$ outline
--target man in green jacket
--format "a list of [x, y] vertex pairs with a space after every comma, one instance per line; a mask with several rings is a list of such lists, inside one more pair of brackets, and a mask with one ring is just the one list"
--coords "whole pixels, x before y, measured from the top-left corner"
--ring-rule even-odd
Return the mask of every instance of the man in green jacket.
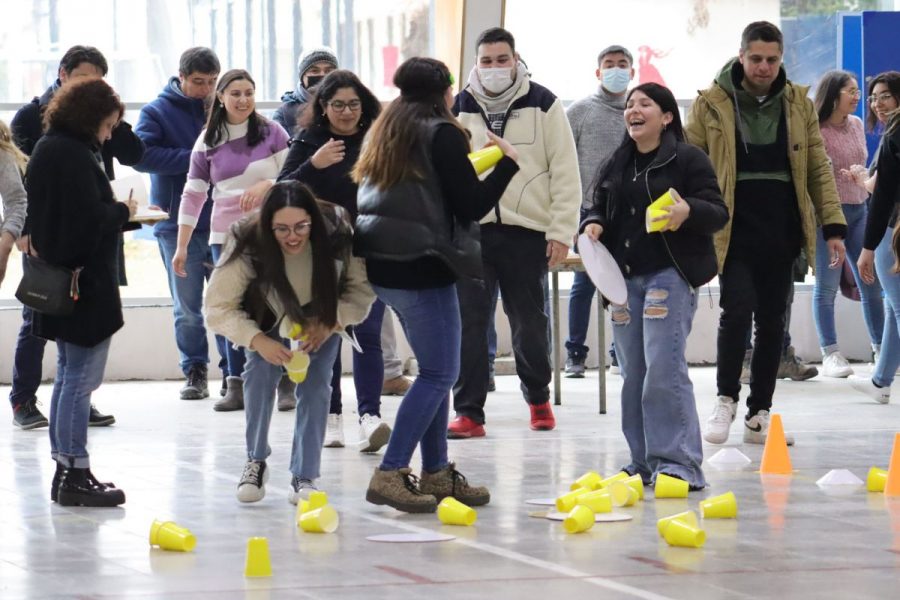
[[689, 140], [709, 153], [732, 219], [715, 237], [720, 273], [720, 320], [717, 344], [717, 378], [718, 396], [712, 416], [707, 421], [704, 437], [709, 443], [725, 443], [736, 415], [745, 342], [754, 316], [756, 325], [748, 410], [744, 423], [744, 442], [762, 444], [766, 439], [773, 393], [780, 360], [793, 261], [804, 247], [810, 262], [814, 264], [816, 224], [821, 223], [834, 269], [843, 262], [846, 227], [829, 162], [820, 134], [816, 112], [805, 87], [790, 83], [782, 66], [783, 38], [778, 28], [769, 22], [753, 22], [744, 29], [738, 58], [728, 62], [709, 89], [700, 92], [689, 113], [685, 132]]

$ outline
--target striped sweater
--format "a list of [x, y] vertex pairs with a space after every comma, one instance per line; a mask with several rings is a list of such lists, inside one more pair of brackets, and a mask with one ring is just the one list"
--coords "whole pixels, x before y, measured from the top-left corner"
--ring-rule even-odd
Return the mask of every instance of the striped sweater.
[[181, 200], [178, 218], [178, 225], [196, 226], [210, 187], [212, 191], [213, 207], [211, 217], [209, 243], [220, 244], [224, 242], [229, 227], [243, 216], [240, 206], [240, 198], [246, 189], [262, 180], [270, 180], [274, 182], [286, 159], [289, 138], [283, 128], [275, 122], [265, 121], [268, 130], [264, 140], [252, 148], [248, 145], [246, 137], [248, 125], [247, 121], [238, 125], [226, 124], [227, 136], [211, 149], [204, 142], [205, 129], [200, 135], [192, 150], [190, 166]]

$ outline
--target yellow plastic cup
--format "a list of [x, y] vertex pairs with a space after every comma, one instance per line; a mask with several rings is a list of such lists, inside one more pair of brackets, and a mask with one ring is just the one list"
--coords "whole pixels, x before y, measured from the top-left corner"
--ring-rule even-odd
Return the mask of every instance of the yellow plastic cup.
[[599, 488], [604, 488], [609, 487], [613, 483], [619, 481], [623, 481], [629, 478], [628, 472], [621, 471], [617, 473], [604, 479], [599, 482]]
[[681, 519], [673, 519], [664, 530], [664, 539], [669, 545], [682, 547], [699, 548], [703, 546], [706, 538], [705, 531]]
[[560, 496], [556, 500], [556, 507], [559, 512], [569, 512], [575, 507], [578, 497], [592, 491], [585, 488], [578, 488]]
[[699, 528], [699, 522], [696, 513], [690, 510], [659, 519], [657, 523], [658, 532], [661, 537], [664, 536], [664, 533], [669, 524], [674, 520], [680, 520], [694, 527]]
[[569, 512], [563, 523], [565, 530], [569, 533], [579, 533], [587, 531], [591, 529], [595, 522], [595, 517], [593, 512], [587, 507], [583, 505], [577, 505]]
[[326, 505], [319, 508], [310, 510], [301, 515], [299, 525], [303, 531], [311, 533], [332, 533], [338, 528], [339, 522], [339, 518], [338, 513], [330, 506]]
[[498, 146], [494, 145], [478, 150], [467, 155], [472, 164], [477, 174], [480, 175], [497, 164], [503, 156], [503, 152]]
[[588, 471], [576, 480], [570, 487], [571, 490], [575, 490], [579, 488], [585, 488], [590, 490], [594, 490], [598, 488], [600, 482], [603, 478], [600, 474], [594, 471]]
[[623, 481], [618, 481], [612, 483], [609, 487], [609, 492], [613, 505], [617, 507], [623, 507], [632, 506], [638, 501], [638, 494], [635, 489]]
[[674, 190], [670, 188], [647, 207], [646, 214], [646, 229], [648, 233], [657, 232], [664, 228], [667, 224], [668, 220], [653, 222], [653, 219], [662, 216], [666, 216], [667, 211], [662, 210], [675, 204], [675, 200], [673, 194]]
[[326, 492], [322, 491], [312, 491], [309, 495], [309, 510], [313, 510], [324, 507], [328, 504], [328, 498]]
[[621, 481], [621, 482], [630, 486], [637, 492], [639, 501], [644, 499], [644, 486], [642, 478], [639, 474], [635, 474]]
[[576, 501], [576, 506], [580, 505], [585, 506], [595, 513], [608, 513], [612, 511], [613, 506], [613, 502], [608, 489], [601, 489], [579, 496]]
[[699, 511], [703, 519], [719, 518], [723, 519], [736, 518], [738, 513], [736, 498], [732, 491], [730, 491], [724, 494], [708, 498], [699, 503]]
[[298, 527], [300, 526], [300, 520], [303, 514], [310, 511], [310, 505], [309, 501], [300, 499], [298, 502], [296, 511], [295, 516], [295, 520]]
[[685, 498], [688, 496], [689, 488], [688, 482], [675, 477], [669, 476], [665, 474], [658, 474], [655, 483], [654, 490], [656, 498]]
[[179, 526], [172, 521], [164, 522], [158, 520], [154, 520], [150, 529], [149, 541], [151, 546], [159, 546], [162, 550], [182, 552], [190, 552], [196, 547], [196, 537], [187, 529]]
[[301, 383], [305, 380], [310, 362], [310, 357], [306, 352], [300, 351], [294, 351], [291, 359], [285, 366], [288, 376], [293, 383]]
[[867, 490], [870, 492], [884, 492], [888, 473], [887, 470], [875, 467], [871, 467], [868, 473], [867, 480]]
[[272, 577], [272, 572], [267, 537], [253, 537], [248, 539], [245, 566], [245, 577]]
[[477, 514], [475, 510], [452, 497], [447, 496], [439, 504], [437, 510], [437, 515], [439, 519], [443, 524], [450, 525], [471, 526], [477, 521]]

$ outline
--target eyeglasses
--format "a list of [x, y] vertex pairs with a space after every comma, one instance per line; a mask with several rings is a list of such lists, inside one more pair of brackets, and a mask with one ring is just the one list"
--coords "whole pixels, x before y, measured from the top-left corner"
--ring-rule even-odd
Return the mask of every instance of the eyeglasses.
[[847, 94], [849, 96], [853, 98], [860, 98], [862, 94], [861, 90], [859, 89], [854, 89], [850, 90], [841, 90], [841, 93]]
[[272, 230], [276, 238], [283, 239], [289, 237], [292, 232], [298, 236], [302, 236], [311, 229], [311, 221], [303, 221], [295, 224], [291, 227], [286, 225], [278, 225], [272, 228]]
[[353, 112], [359, 111], [361, 108], [361, 101], [357, 99], [346, 102], [345, 101], [335, 100], [328, 102], [328, 104], [331, 108], [337, 112], [343, 112], [345, 108], [349, 108]]
[[895, 97], [889, 92], [884, 92], [877, 95], [870, 95], [867, 100], [872, 104], [879, 102], [887, 102]]

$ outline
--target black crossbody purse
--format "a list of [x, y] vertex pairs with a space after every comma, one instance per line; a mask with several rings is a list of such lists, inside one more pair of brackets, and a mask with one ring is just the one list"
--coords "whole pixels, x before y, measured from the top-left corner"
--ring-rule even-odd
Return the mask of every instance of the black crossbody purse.
[[23, 275], [15, 293], [15, 297], [26, 306], [37, 312], [51, 316], [64, 317], [72, 314], [79, 296], [79, 288], [78, 284], [81, 268], [73, 269], [50, 264], [36, 256], [30, 254], [31, 249], [29, 242], [28, 254], [24, 254]]

